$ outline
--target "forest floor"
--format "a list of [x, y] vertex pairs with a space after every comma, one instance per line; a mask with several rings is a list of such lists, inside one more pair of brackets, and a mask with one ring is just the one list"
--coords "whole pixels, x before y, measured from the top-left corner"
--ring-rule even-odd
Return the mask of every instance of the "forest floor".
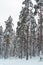
[[34, 57], [30, 59], [27, 59], [29, 60], [24, 59], [12, 58], [4, 59], [0, 59], [0, 65], [43, 65], [43, 58], [41, 61], [39, 57]]

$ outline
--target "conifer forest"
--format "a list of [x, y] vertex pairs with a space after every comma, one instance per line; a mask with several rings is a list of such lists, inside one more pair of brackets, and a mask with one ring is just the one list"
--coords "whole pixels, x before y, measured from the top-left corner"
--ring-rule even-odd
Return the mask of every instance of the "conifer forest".
[[[21, 58], [19, 59], [25, 58], [27, 60], [30, 58], [37, 56], [39, 56], [41, 59], [41, 53], [43, 56], [43, 0], [35, 0], [36, 2], [36, 3], [34, 6], [31, 0], [24, 0], [22, 3], [23, 6], [22, 7], [21, 12], [20, 10], [19, 21], [17, 22], [16, 33], [15, 30], [13, 28], [14, 24], [12, 23], [13, 19], [12, 16], [9, 16], [7, 20], [3, 22], [5, 23], [5, 29], [3, 32], [3, 28], [4, 27], [0, 26], [0, 58], [16, 57]], [[38, 20], [35, 19], [36, 16], [38, 16]]]

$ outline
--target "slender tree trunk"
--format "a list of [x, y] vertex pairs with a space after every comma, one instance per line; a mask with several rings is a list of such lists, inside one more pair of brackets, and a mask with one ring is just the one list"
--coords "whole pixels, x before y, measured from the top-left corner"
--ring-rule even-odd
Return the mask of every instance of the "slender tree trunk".
[[31, 57], [31, 35], [30, 37], [30, 59]]
[[28, 32], [29, 26], [27, 26], [27, 43], [26, 54], [26, 60], [28, 60]]
[[[22, 50], [23, 52], [22, 48], [23, 40], [22, 41], [22, 37], [21, 35], [20, 46], [20, 50], [21, 48], [20, 53], [21, 54], [20, 57], [22, 60]], [[21, 34], [22, 34], [22, 33], [21, 32]]]
[[35, 56], [34, 44], [34, 41], [33, 44], [33, 56]]
[[22, 42], [21, 44], [21, 60], [22, 58]]
[[39, 45], [40, 49], [39, 48], [40, 52], [40, 61], [42, 57], [41, 58], [42, 50], [41, 46], [42, 44], [42, 17], [41, 6], [40, 9], [40, 41]]
[[32, 42], [31, 38], [32, 39], [31, 33], [32, 35], [31, 30], [31, 25], [30, 28], [30, 59], [31, 57], [31, 40]]
[[40, 50], [41, 52], [41, 48], [42, 40], [42, 18], [41, 7], [40, 9], [40, 40], [39, 47], [40, 45]]

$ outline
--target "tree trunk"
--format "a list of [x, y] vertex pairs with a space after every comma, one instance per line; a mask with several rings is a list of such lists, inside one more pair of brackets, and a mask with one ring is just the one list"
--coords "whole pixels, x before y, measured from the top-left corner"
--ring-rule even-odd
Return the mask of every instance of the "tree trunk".
[[29, 26], [27, 26], [27, 43], [26, 54], [26, 60], [28, 60], [28, 32]]
[[41, 48], [42, 40], [42, 18], [41, 7], [40, 9], [40, 44], [39, 42], [40, 49], [39, 49], [41, 52]]

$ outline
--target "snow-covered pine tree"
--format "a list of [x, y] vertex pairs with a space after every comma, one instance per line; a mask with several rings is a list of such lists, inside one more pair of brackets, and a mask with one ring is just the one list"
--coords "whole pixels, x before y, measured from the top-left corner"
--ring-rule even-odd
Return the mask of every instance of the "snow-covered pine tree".
[[[30, 41], [28, 43], [31, 45], [28, 47], [30, 52], [29, 53], [31, 58], [31, 56], [32, 52], [34, 57], [35, 53], [35, 50], [34, 52], [35, 49], [34, 50], [35, 47], [35, 37], [36, 39], [35, 34], [36, 22], [34, 18], [34, 14], [32, 10], [33, 10], [33, 5], [31, 0], [26, 0], [22, 3], [25, 4], [25, 7], [30, 10], [28, 10], [29, 12], [25, 20], [26, 22], [26, 26], [28, 26], [30, 27], [28, 28], [29, 30], [28, 34], [29, 33], [28, 41], [30, 37]], [[33, 51], [31, 50], [33, 49]], [[28, 25], [28, 24], [29, 24], [30, 25]], [[32, 42], [32, 40], [33, 40], [33, 41]], [[32, 47], [33, 45], [33, 48]]]
[[7, 21], [5, 21], [6, 27], [4, 33], [4, 40], [5, 48], [5, 52], [4, 57], [7, 57], [15, 55], [12, 53], [16, 51], [12, 51], [14, 50], [14, 46], [15, 42], [14, 44], [14, 38], [15, 34], [13, 29], [12, 26], [13, 25], [12, 20], [13, 20], [11, 16], [10, 15]]
[[25, 23], [26, 21], [25, 25], [26, 27], [25, 31], [26, 29], [25, 33], [26, 31], [26, 58], [28, 61], [29, 51], [30, 48], [28, 47], [29, 43], [29, 29], [30, 19], [29, 10], [31, 9], [29, 9], [31, 6], [32, 5], [31, 0], [26, 0], [22, 3], [25, 5], [26, 11], [25, 9], [25, 13], [27, 16], [25, 18]]
[[[28, 10], [26, 7], [22, 8], [22, 12], [21, 10], [19, 18], [20, 22], [17, 23], [19, 24], [17, 28], [19, 30], [17, 30], [19, 34], [20, 32], [19, 36], [22, 41], [22, 48], [24, 48], [24, 56], [26, 54], [25, 50], [26, 46], [25, 48], [26, 44], [25, 46], [26, 40], [25, 35], [26, 37], [25, 30], [25, 23], [26, 25], [25, 19], [28, 14]], [[22, 52], [23, 54], [23, 49]]]
[[38, 45], [39, 49], [39, 54], [41, 50], [42, 52], [43, 45], [42, 45], [43, 33], [43, 21], [42, 23], [43, 19], [43, 0], [36, 0], [37, 4], [36, 6], [35, 4], [35, 13], [38, 13], [39, 19], [38, 20], [38, 24], [39, 30], [38, 28], [39, 32], [39, 47]]
[[2, 53], [3, 51], [3, 29], [1, 25], [0, 27], [0, 57], [4, 56], [3, 55]]

